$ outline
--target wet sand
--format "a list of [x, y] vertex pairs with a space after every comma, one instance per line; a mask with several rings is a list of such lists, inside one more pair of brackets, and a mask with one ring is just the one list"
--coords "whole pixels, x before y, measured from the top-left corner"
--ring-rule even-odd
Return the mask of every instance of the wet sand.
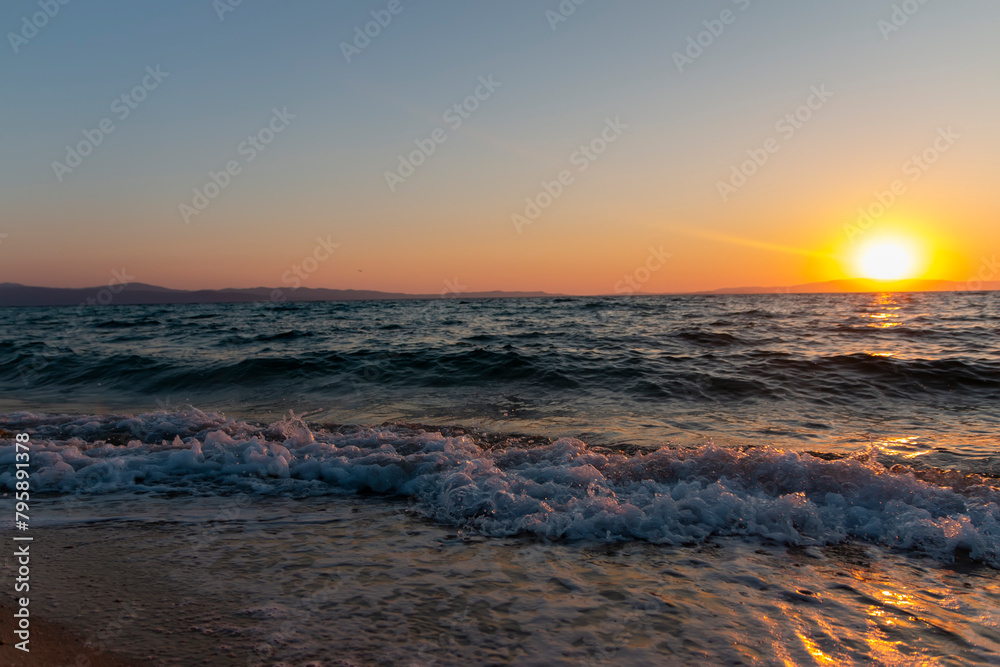
[[13, 615], [16, 609], [5, 602], [0, 608], [0, 664], [12, 667], [49, 667], [60, 666], [119, 667], [134, 667], [140, 664], [120, 657], [98, 646], [88, 646], [83, 636], [59, 624], [48, 621], [33, 614], [31, 618], [29, 652], [21, 651], [15, 647], [15, 643], [21, 641], [14, 635], [15, 625]]
[[[131, 532], [127, 521], [111, 530], [102, 522], [82, 526], [33, 528], [31, 587], [31, 654], [27, 656], [13, 647], [13, 611], [15, 602], [9, 593], [0, 598], [3, 609], [4, 644], [0, 664], [87, 667], [180, 664], [240, 664], [234, 655], [218, 660], [217, 641], [174, 619], [179, 604], [204, 605], [206, 611], [213, 609], [210, 599], [195, 603], [189, 591], [166, 578], [163, 568], [138, 556], [137, 540], [150, 546], [155, 544], [155, 530]], [[9, 560], [4, 563], [4, 579], [13, 581]]]

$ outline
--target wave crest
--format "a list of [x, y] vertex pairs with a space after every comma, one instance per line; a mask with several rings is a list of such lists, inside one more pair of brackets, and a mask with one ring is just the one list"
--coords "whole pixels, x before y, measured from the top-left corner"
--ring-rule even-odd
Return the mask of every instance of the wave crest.
[[579, 440], [566, 438], [543, 446], [484, 450], [470, 435], [450, 436], [402, 426], [319, 428], [293, 417], [271, 424], [251, 424], [196, 410], [160, 412], [132, 417], [16, 414], [1, 418], [0, 487], [15, 490], [15, 454], [11, 430], [31, 432], [34, 491], [70, 494], [161, 491], [211, 494], [235, 492], [304, 496], [367, 491], [409, 497], [428, 518], [495, 536], [530, 534], [549, 539], [638, 540], [669, 544], [698, 543], [716, 536], [751, 536], [800, 545], [831, 544], [853, 539], [923, 553], [947, 562], [962, 554], [1000, 568], [1000, 491], [989, 485], [940, 486], [897, 466], [887, 470], [871, 456], [832, 460], [766, 448], [739, 450], [708, 445], [697, 449], [664, 448], [651, 453], [630, 455], [592, 450]]

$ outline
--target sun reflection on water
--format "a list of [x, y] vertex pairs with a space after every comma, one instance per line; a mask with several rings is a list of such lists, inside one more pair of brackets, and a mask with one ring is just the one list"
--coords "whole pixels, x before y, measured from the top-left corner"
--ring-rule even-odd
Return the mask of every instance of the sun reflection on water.
[[908, 436], [904, 437], [884, 438], [872, 443], [881, 452], [901, 457], [905, 459], [913, 459], [933, 453], [933, 449], [928, 447], [919, 447], [923, 443], [919, 443], [921, 436]]
[[868, 306], [869, 310], [865, 316], [869, 321], [866, 325], [871, 328], [876, 328], [885, 329], [903, 325], [899, 311], [903, 309], [898, 299], [896, 294], [888, 293], [882, 293], [875, 296], [872, 303]]

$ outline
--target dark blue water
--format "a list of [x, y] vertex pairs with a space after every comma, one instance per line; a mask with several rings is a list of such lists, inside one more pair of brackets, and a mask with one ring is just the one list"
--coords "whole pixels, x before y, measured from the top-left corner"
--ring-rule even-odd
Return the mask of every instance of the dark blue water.
[[803, 451], [850, 452], [872, 443], [913, 463], [989, 473], [1000, 472], [1000, 297], [997, 293], [923, 293], [913, 294], [772, 295], [365, 302], [68, 308], [9, 308], [0, 313], [0, 391], [3, 411], [95, 413], [173, 410], [189, 405], [246, 419], [271, 420], [292, 409], [316, 422], [379, 424], [387, 421], [471, 427], [483, 432], [577, 437], [590, 444], [647, 448], [665, 444], [773, 445]]

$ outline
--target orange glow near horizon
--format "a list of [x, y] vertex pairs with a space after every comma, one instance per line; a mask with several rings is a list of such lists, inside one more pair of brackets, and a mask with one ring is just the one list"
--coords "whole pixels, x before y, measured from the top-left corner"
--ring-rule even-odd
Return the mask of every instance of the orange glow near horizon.
[[[903, 208], [850, 236], [844, 229], [855, 222], [848, 205], [832, 197], [818, 201], [761, 201], [753, 211], [724, 208], [714, 214], [660, 215], [634, 203], [614, 201], [617, 223], [607, 228], [609, 216], [586, 211], [600, 202], [569, 200], [518, 236], [503, 219], [462, 230], [448, 226], [445, 233], [433, 227], [445, 223], [422, 214], [387, 236], [378, 222], [384, 214], [371, 214], [362, 225], [316, 219], [303, 210], [289, 216], [287, 227], [273, 227], [272, 211], [239, 210], [239, 217], [224, 218], [178, 235], [166, 218], [138, 244], [136, 231], [128, 229], [127, 220], [142, 216], [138, 209], [127, 215], [110, 211], [102, 223], [91, 215], [60, 236], [61, 243], [76, 250], [72, 258], [51, 251], [51, 237], [34, 230], [10, 234], [0, 249], [19, 248], [6, 256], [6, 281], [57, 287], [102, 286], [123, 269], [134, 281], [181, 289], [211, 289], [265, 286], [289, 289], [298, 279], [303, 287], [439, 294], [455, 285], [463, 291], [543, 291], [567, 294], [616, 294], [628, 278], [637, 292], [658, 294], [740, 287], [774, 288], [841, 280], [858, 281], [878, 275], [858, 269], [858, 258], [869, 245], [891, 239], [914, 247], [916, 270], [905, 278], [957, 281], [963, 287], [1000, 246], [1000, 236], [981, 219], [958, 210]], [[327, 260], [311, 266], [319, 238], [339, 245]], [[473, 215], [474, 209], [448, 212], [448, 221], [462, 213]], [[309, 265], [300, 279], [293, 270], [305, 262]], [[661, 264], [651, 253], [670, 254]], [[884, 289], [907, 289], [899, 283]]]
[[895, 283], [899, 289], [909, 281], [954, 281], [961, 284], [976, 270], [972, 260], [975, 250], [945, 229], [945, 223], [941, 220], [920, 219], [917, 215], [911, 215], [881, 222], [876, 226], [853, 235], [843, 235], [838, 242], [825, 247], [836, 260], [836, 266], [827, 265], [828, 273], [836, 278], [877, 283]]

